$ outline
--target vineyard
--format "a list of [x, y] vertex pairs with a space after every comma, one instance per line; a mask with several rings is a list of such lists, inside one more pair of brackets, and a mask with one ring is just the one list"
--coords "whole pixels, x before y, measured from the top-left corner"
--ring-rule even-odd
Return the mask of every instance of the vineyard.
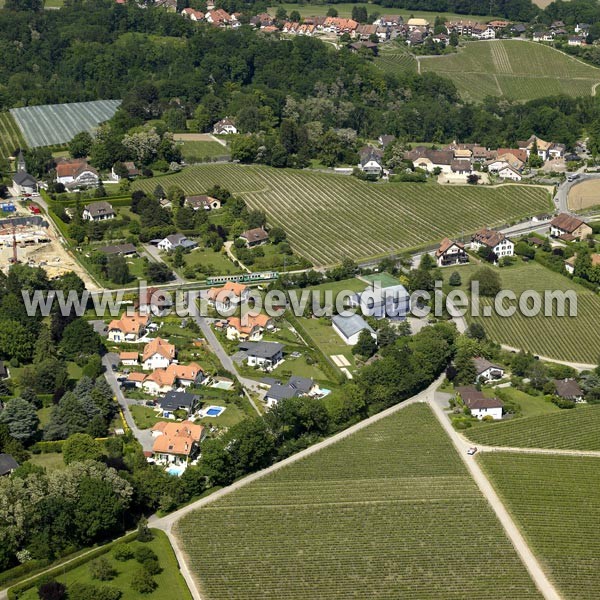
[[484, 453], [480, 458], [482, 465], [543, 566], [565, 600], [597, 600], [600, 586], [600, 498], [597, 491], [600, 487], [600, 459], [591, 457], [549, 456], [503, 453]]
[[[555, 359], [596, 365], [600, 351], [600, 339], [597, 334], [597, 324], [600, 319], [600, 298], [593, 292], [573, 282], [566, 277], [549, 270], [537, 263], [526, 264], [521, 263], [498, 271], [501, 278], [502, 288], [514, 291], [517, 297], [526, 290], [535, 290], [543, 296], [545, 291], [559, 290], [563, 291], [572, 290], [577, 294], [577, 315], [560, 317], [553, 311], [551, 316], [545, 317], [543, 311], [535, 317], [525, 317], [518, 309], [511, 317], [500, 317], [494, 309], [489, 317], [481, 316], [486, 307], [493, 305], [489, 299], [481, 298], [480, 317], [465, 316], [470, 320], [479, 321], [483, 326], [488, 336], [496, 342]], [[468, 283], [470, 276], [477, 269], [473, 266], [461, 267], [460, 271], [464, 283]], [[447, 278], [450, 272], [445, 270], [444, 274]]]
[[504, 96], [510, 99], [524, 101], [541, 97], [562, 94], [573, 96], [591, 96], [593, 86], [600, 82], [600, 70], [577, 60], [559, 51], [539, 43], [511, 40], [467, 43], [457, 54], [438, 57], [420, 57], [421, 72], [433, 71], [453, 80], [463, 98], [473, 101], [482, 101], [487, 95]]
[[494, 446], [538, 448], [600, 451], [600, 406], [589, 406], [549, 414], [495, 423], [483, 424], [465, 432], [469, 439], [480, 444]]
[[417, 64], [416, 60], [412, 54], [402, 47], [398, 45], [385, 44], [380, 47], [380, 51], [375, 60], [375, 65], [384, 71], [389, 73], [396, 74], [406, 72], [417, 72]]
[[498, 188], [487, 188], [471, 186], [446, 186], [401, 183], [395, 184], [371, 184], [352, 177], [307, 171], [229, 164], [215, 164], [185, 168], [182, 172], [164, 177], [135, 181], [132, 187], [151, 193], [159, 183], [166, 191], [170, 185], [178, 185], [187, 193], [203, 193], [214, 184], [218, 184], [243, 197], [252, 208], [265, 210], [270, 222], [284, 227], [296, 252], [303, 255], [316, 265], [335, 263], [344, 257], [356, 259], [384, 255], [394, 251], [435, 243], [444, 237], [465, 233], [485, 225], [499, 225], [517, 217], [548, 211], [549, 207], [548, 193], [542, 188], [510, 185]]
[[187, 555], [190, 568], [198, 578], [204, 600], [306, 600], [396, 599], [405, 598], [460, 600], [473, 597], [479, 600], [539, 598], [537, 591], [489, 507], [468, 474], [450, 442], [427, 406], [422, 404], [409, 407], [309, 457], [261, 479], [183, 518], [176, 526], [176, 533]]
[[11, 109], [11, 113], [23, 133], [25, 139], [30, 147], [48, 146], [67, 143], [78, 133], [82, 131], [92, 131], [101, 123], [111, 118], [120, 104], [120, 100], [102, 100], [98, 101], [51, 105], [31, 106]]
[[16, 148], [22, 148], [27, 147], [21, 133], [10, 113], [6, 112], [4, 113], [0, 113], [0, 159], [5, 159], [12, 155]]

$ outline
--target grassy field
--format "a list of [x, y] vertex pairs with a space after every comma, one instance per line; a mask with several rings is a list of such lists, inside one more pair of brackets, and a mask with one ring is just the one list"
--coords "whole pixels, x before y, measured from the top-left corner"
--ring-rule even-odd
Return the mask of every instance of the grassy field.
[[502, 224], [517, 217], [549, 211], [549, 193], [540, 188], [511, 185], [493, 189], [470, 186], [447, 186], [408, 184], [371, 184], [348, 176], [257, 166], [243, 166], [231, 164], [214, 164], [186, 168], [181, 173], [134, 182], [131, 189], [141, 189], [151, 193], [159, 182], [166, 191], [170, 185], [179, 185], [187, 193], [202, 193], [217, 183], [244, 198], [253, 209], [262, 209], [267, 213], [270, 223], [280, 225], [286, 230], [293, 249], [317, 265], [332, 264], [347, 256], [355, 259], [389, 254], [393, 249], [408, 248], [437, 242], [444, 237], [474, 230], [484, 225]]
[[302, 599], [329, 600], [412, 598], [456, 600], [465, 598], [514, 600], [540, 597], [507, 538], [435, 418], [426, 405], [415, 405], [291, 466], [265, 477], [182, 519], [175, 528], [189, 559], [190, 567], [199, 580], [204, 600]]
[[539, 43], [511, 40], [467, 43], [456, 55], [420, 58], [421, 72], [433, 71], [453, 80], [463, 98], [472, 101], [480, 101], [487, 96], [503, 96], [510, 99], [523, 101], [561, 93], [573, 96], [591, 96], [593, 86], [600, 82], [600, 70], [577, 60], [552, 48]]
[[569, 190], [568, 199], [569, 210], [578, 211], [597, 206], [600, 204], [600, 181], [596, 180], [587, 180], [589, 181], [584, 181], [574, 186]]
[[[520, 417], [535, 417], [543, 415], [561, 412], [561, 409], [544, 396], [533, 396], [512, 387], [502, 388], [496, 395], [500, 395], [502, 400], [507, 400], [513, 402], [519, 406], [520, 410]], [[481, 426], [487, 426], [487, 423], [481, 422]]]
[[417, 72], [417, 62], [414, 56], [409, 52], [407, 48], [393, 43], [380, 45], [379, 53], [375, 60], [375, 65], [385, 71], [393, 74], [397, 74], [408, 71], [413, 72]]
[[166, 420], [158, 417], [154, 408], [141, 405], [130, 405], [130, 411], [137, 426], [141, 429], [148, 429], [154, 426], [157, 422]]
[[0, 113], [0, 159], [5, 159], [12, 155], [14, 151], [17, 147], [26, 147], [26, 145], [22, 134], [15, 122], [12, 116], [9, 112]]
[[[517, 297], [526, 290], [534, 290], [543, 295], [546, 290], [574, 290], [577, 295], [577, 316], [547, 317], [543, 314], [533, 317], [525, 317], [518, 309], [512, 317], [505, 318], [498, 316], [493, 310], [491, 316], [472, 318], [483, 325], [488, 336], [497, 342], [555, 359], [583, 363], [596, 364], [600, 353], [600, 339], [597, 334], [597, 324], [600, 319], [600, 298], [593, 292], [573, 282], [569, 279], [536, 263], [525, 264], [521, 263], [508, 268], [499, 269], [503, 289], [512, 290], [516, 293]], [[477, 269], [473, 264], [459, 268], [464, 285], [468, 285], [470, 277]], [[489, 299], [482, 298], [480, 314], [490, 303]], [[447, 270], [443, 273], [447, 278], [451, 272]]]
[[185, 266], [196, 269], [201, 268], [204, 273], [227, 274], [241, 273], [241, 269], [235, 266], [225, 253], [219, 252], [214, 252], [213, 250], [204, 248], [197, 248], [184, 255]]
[[487, 423], [465, 431], [466, 435], [475, 442], [486, 445], [492, 445], [510, 447], [522, 447], [600, 451], [600, 406], [582, 406], [575, 409], [565, 410], [548, 414], [497, 423]]
[[229, 149], [216, 141], [185, 141], [178, 143], [181, 147], [183, 158], [187, 163], [201, 162], [205, 162], [216, 157], [224, 157], [229, 155]]
[[597, 599], [600, 586], [600, 498], [597, 492], [600, 486], [600, 459], [587, 457], [546, 456], [503, 453], [485, 453], [478, 458], [537, 556], [564, 600], [576, 600]]
[[[134, 541], [129, 544], [134, 550], [140, 546], [146, 546], [151, 549], [157, 554], [162, 571], [153, 577], [159, 586], [148, 597], [154, 600], [192, 600], [192, 597], [183, 578], [180, 573], [177, 560], [165, 533], [157, 530], [152, 530], [155, 538], [146, 544]], [[142, 596], [130, 587], [130, 581], [139, 564], [134, 558], [124, 562], [116, 561], [109, 552], [106, 556], [117, 573], [116, 577], [110, 581], [104, 582], [92, 579], [90, 574], [89, 563], [85, 563], [55, 578], [68, 586], [74, 583], [80, 583], [98, 585], [104, 585], [122, 591], [121, 600], [138, 600]], [[28, 589], [21, 597], [22, 600], [38, 600], [37, 588]]]
[[338, 12], [338, 16], [345, 18], [351, 17], [353, 6], [364, 6], [367, 10], [369, 14], [376, 12], [388, 15], [400, 15], [406, 20], [411, 17], [418, 18], [424, 18], [428, 20], [433, 24], [436, 16], [440, 16], [445, 19], [472, 20], [484, 23], [500, 17], [468, 15], [459, 15], [454, 13], [423, 11], [419, 11], [395, 8], [387, 8], [377, 4], [362, 3], [364, 4], [347, 3], [325, 4], [306, 4], [280, 3], [268, 9], [269, 14], [275, 15], [278, 8], [283, 7], [288, 14], [292, 11], [296, 10], [300, 13], [302, 17], [313, 16], [325, 16], [329, 8], [335, 8]]

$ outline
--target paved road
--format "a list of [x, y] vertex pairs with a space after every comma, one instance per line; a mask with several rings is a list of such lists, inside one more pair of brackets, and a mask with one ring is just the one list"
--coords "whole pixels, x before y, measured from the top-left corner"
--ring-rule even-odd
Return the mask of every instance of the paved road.
[[580, 183], [590, 180], [600, 179], [600, 174], [592, 173], [582, 173], [583, 167], [576, 172], [579, 173], [579, 178], [572, 182], [566, 181], [557, 187], [557, 191], [554, 198], [556, 207], [559, 211], [569, 213], [570, 212], [568, 205], [568, 195], [571, 189]]
[[[558, 359], [548, 357], [539, 355], [535, 355], [541, 360], [544, 361], [563, 365], [571, 367], [579, 371], [589, 370], [593, 370], [598, 366], [594, 364], [581, 363], [558, 360]], [[522, 349], [506, 345], [501, 343], [501, 347], [506, 350], [513, 352], [520, 352]]]
[[[162, 257], [158, 248], [150, 244], [144, 244], [143, 247], [145, 251], [150, 257], [150, 258], [156, 262], [166, 264]], [[178, 275], [176, 271], [172, 269], [172, 268], [168, 265], [172, 272], [175, 280], [175, 284], [182, 284], [186, 282], [185, 280]]]
[[536, 585], [546, 600], [560, 600], [560, 596], [557, 591], [544, 572], [515, 523], [477, 462], [476, 456], [468, 456], [467, 451], [468, 447], [472, 445], [456, 432], [443, 408], [445, 406], [450, 395], [438, 392], [428, 401], [435, 415], [450, 438], [471, 475], [481, 492], [485, 496], [504, 529], [507, 535]]
[[133, 434], [142, 446], [144, 451], [151, 451], [153, 446], [153, 440], [150, 430], [143, 430], [138, 428], [129, 409], [130, 404], [137, 404], [137, 402], [125, 398], [115, 374], [112, 369], [112, 364], [118, 364], [119, 360], [118, 355], [114, 353], [109, 353], [104, 356], [102, 360], [105, 367], [105, 377], [112, 389], [123, 412], [125, 419]]

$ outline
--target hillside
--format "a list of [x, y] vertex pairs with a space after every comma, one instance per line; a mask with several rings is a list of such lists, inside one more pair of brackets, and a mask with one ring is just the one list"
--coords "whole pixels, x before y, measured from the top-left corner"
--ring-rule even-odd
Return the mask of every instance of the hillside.
[[560, 94], [566, 94], [572, 96], [585, 96], [592, 95], [596, 85], [600, 82], [600, 70], [543, 44], [519, 40], [493, 40], [468, 43], [454, 55], [435, 57], [423, 57], [419, 58], [421, 72], [432, 71], [453, 80], [464, 100], [481, 101], [487, 96], [503, 96], [512, 100], [526, 101], [531, 99]]
[[330, 600], [411, 598], [455, 600], [469, 598], [488, 600], [538, 598], [536, 589], [486, 501], [482, 497], [443, 430], [426, 405], [413, 405], [311, 456], [259, 480], [183, 518], [176, 526], [176, 534], [189, 559], [190, 570], [198, 577], [204, 600], [296, 600]]

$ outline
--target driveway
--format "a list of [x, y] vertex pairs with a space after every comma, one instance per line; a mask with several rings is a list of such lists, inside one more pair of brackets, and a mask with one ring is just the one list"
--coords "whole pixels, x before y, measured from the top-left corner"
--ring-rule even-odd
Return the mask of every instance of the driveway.
[[103, 357], [102, 361], [106, 369], [105, 374], [105, 378], [111, 387], [116, 398], [123, 412], [126, 421], [136, 439], [140, 442], [144, 451], [151, 451], [153, 446], [153, 439], [150, 430], [143, 430], [138, 428], [128, 407], [132, 404], [137, 404], [137, 400], [126, 399], [116, 378], [116, 374], [112, 369], [112, 365], [118, 365], [119, 361], [119, 356], [115, 353], [108, 353]]
[[[151, 260], [155, 262], [166, 264], [162, 257], [160, 252], [158, 248], [150, 244], [144, 244], [143, 246], [144, 250]], [[168, 265], [171, 270], [174, 277], [174, 281], [179, 284], [185, 283], [185, 280], [177, 274], [178, 273]]]

